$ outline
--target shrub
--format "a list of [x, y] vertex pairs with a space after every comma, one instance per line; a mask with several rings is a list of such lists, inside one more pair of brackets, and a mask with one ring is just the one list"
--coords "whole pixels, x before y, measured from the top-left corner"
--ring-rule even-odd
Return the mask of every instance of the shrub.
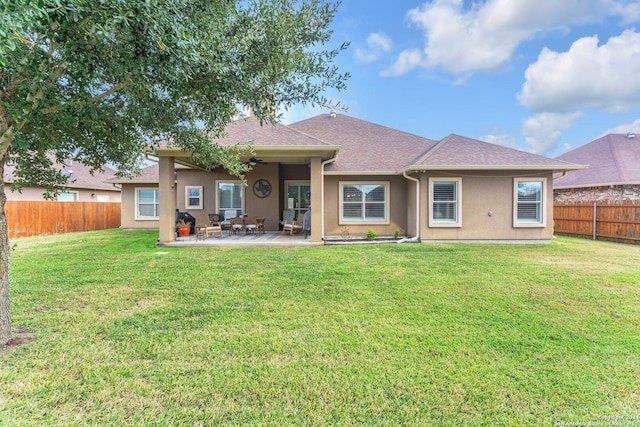
[[377, 236], [377, 232], [373, 229], [369, 229], [366, 234], [366, 238], [369, 240], [374, 240]]

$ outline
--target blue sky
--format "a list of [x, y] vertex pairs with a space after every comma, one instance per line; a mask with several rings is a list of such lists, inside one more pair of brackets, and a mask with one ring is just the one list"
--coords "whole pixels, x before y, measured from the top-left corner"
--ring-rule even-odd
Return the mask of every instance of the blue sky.
[[[332, 24], [334, 47], [346, 40], [352, 44], [336, 61], [341, 70], [352, 74], [346, 91], [326, 94], [348, 107], [348, 115], [436, 140], [453, 133], [552, 157], [589, 142], [607, 133], [640, 132], [640, 2], [623, 0], [483, 0], [474, 2], [459, 0], [400, 0], [373, 2], [369, 0], [344, 0]], [[284, 123], [290, 123], [324, 112], [310, 107], [299, 107], [284, 113]]]

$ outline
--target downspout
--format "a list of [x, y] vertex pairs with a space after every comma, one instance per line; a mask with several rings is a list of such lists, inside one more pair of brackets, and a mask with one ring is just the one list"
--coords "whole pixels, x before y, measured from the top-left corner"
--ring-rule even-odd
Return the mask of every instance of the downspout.
[[325, 174], [325, 166], [330, 163], [335, 162], [337, 158], [337, 154], [334, 154], [334, 157], [325, 161], [321, 162], [321, 238], [323, 242], [325, 238], [325, 221], [324, 216], [325, 212], [324, 208], [325, 198], [324, 189], [325, 177], [324, 172]]
[[402, 241], [419, 241], [420, 221], [420, 183], [419, 179], [407, 175], [406, 171], [403, 171], [402, 175], [407, 179], [416, 183], [416, 232], [414, 237], [407, 238]]

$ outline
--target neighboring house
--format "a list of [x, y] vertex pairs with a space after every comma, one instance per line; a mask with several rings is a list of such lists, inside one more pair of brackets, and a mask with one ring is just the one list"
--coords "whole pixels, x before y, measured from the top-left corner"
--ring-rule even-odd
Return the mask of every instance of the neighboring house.
[[[115, 171], [105, 166], [103, 172], [97, 172], [92, 175], [89, 167], [73, 161], [69, 161], [62, 165], [57, 166], [68, 178], [66, 190], [58, 195], [57, 201], [107, 202], [121, 202], [121, 192], [120, 187], [106, 181], [111, 179], [115, 176]], [[7, 165], [5, 168], [4, 180], [5, 184], [5, 193], [8, 200], [35, 201], [41, 201], [45, 200], [43, 196], [45, 189], [40, 187], [23, 187], [21, 192], [11, 190], [11, 185], [15, 179], [14, 174], [14, 167]]]
[[640, 138], [636, 138], [635, 133], [627, 134], [609, 134], [559, 156], [559, 160], [588, 165], [587, 169], [577, 171], [556, 179], [554, 187], [554, 201], [559, 202], [573, 202], [596, 201], [619, 202], [640, 200]]
[[333, 237], [365, 235], [370, 228], [380, 235], [391, 236], [397, 229], [403, 235], [425, 241], [495, 241], [548, 242], [552, 238], [553, 192], [553, 174], [582, 168], [577, 165], [454, 135], [435, 141], [343, 115], [333, 113], [314, 117], [288, 126], [260, 126], [255, 118], [234, 122], [227, 127], [225, 136], [214, 141], [223, 146], [252, 140], [255, 150], [254, 168], [246, 176], [248, 187], [221, 169], [208, 172], [192, 161], [189, 154], [169, 145], [158, 148], [157, 178], [152, 174], [130, 180], [112, 180], [123, 185], [122, 228], [159, 228], [160, 243], [175, 241], [175, 209], [195, 215], [233, 209], [252, 215], [266, 216], [266, 230], [278, 230], [283, 209], [295, 209], [298, 215], [311, 210], [311, 240], [317, 242]]

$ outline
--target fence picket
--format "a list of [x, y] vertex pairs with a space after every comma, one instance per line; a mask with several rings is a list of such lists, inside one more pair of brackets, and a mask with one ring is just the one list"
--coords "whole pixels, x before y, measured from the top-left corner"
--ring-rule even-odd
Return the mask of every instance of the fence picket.
[[601, 202], [589, 203], [573, 203], [569, 204], [559, 203], [554, 204], [554, 232], [559, 235], [605, 240], [618, 242], [640, 244], [640, 203], [624, 203], [620, 204]]
[[7, 219], [9, 239], [39, 235], [117, 228], [121, 226], [121, 203], [111, 202], [104, 203], [96, 202], [68, 202], [46, 201], [7, 201], [5, 205], [5, 211]]

